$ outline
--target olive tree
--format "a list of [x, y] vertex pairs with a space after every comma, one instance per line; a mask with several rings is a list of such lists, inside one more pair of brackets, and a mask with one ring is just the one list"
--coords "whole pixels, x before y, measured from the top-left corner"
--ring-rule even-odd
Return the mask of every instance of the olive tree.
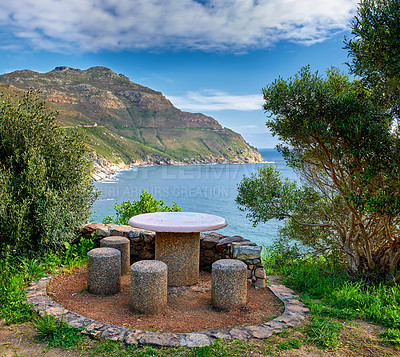
[[368, 86], [384, 99], [389, 102], [397, 117], [399, 116], [400, 104], [400, 0], [361, 0], [356, 15], [353, 20], [351, 26], [353, 36], [345, 41], [345, 47], [348, 51], [348, 55], [350, 59], [349, 66], [352, 73], [357, 75], [363, 80], [364, 84]]
[[306, 244], [338, 250], [352, 275], [373, 279], [383, 275], [392, 280], [399, 281], [400, 243], [399, 229], [400, 219], [400, 171], [399, 138], [392, 126], [392, 115], [360, 81], [351, 81], [348, 76], [333, 68], [327, 71], [326, 76], [310, 72], [309, 67], [305, 67], [293, 78], [276, 80], [263, 89], [264, 107], [269, 116], [266, 126], [284, 143], [279, 148], [288, 164], [297, 172], [305, 186], [299, 188], [281, 180], [276, 172], [263, 168], [256, 174], [243, 180], [239, 185], [237, 203], [255, 223], [264, 222], [272, 218], [288, 219], [292, 227], [297, 226], [300, 233], [294, 237]]
[[68, 133], [56, 124], [56, 116], [30, 91], [24, 95], [12, 97], [3, 95], [0, 99], [0, 253], [7, 253], [24, 255], [54, 249], [62, 249], [65, 242], [73, 241], [76, 228], [86, 221], [96, 195], [90, 173], [91, 165], [86, 155], [87, 148], [80, 137], [73, 133]]

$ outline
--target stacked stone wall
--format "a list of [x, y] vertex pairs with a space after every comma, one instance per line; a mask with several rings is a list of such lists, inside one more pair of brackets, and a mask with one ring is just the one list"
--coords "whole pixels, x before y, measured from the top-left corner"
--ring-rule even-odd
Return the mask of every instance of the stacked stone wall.
[[[247, 276], [248, 282], [257, 288], [265, 288], [265, 281], [266, 277], [263, 265], [261, 259], [261, 253], [262, 247], [240, 236], [225, 236], [215, 232], [210, 233], [202, 233], [200, 236], [200, 269], [205, 270], [211, 270], [211, 264], [220, 259], [237, 259], [243, 261], [247, 266]], [[94, 237], [98, 243], [100, 239], [109, 236], [122, 236], [130, 239], [130, 254], [131, 264], [140, 260], [154, 259], [154, 252], [155, 232], [132, 227], [125, 225], [121, 225], [94, 223], [83, 226], [81, 232], [84, 237]]]

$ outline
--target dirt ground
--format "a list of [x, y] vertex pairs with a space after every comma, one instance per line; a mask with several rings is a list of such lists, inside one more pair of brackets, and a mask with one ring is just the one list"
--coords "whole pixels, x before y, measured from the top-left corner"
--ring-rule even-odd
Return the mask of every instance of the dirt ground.
[[168, 305], [165, 312], [155, 315], [135, 314], [129, 309], [130, 293], [130, 276], [126, 275], [122, 277], [121, 292], [111, 296], [102, 296], [90, 294], [86, 290], [87, 283], [86, 267], [74, 269], [71, 273], [61, 274], [55, 277], [48, 286], [48, 294], [56, 301], [69, 310], [98, 321], [118, 326], [128, 327], [141, 330], [148, 330], [162, 332], [192, 332], [208, 330], [223, 329], [231, 327], [260, 324], [267, 321], [283, 312], [282, 304], [269, 289], [259, 289], [249, 286], [247, 294], [248, 302], [246, 307], [229, 311], [215, 311], [211, 306], [211, 274], [207, 272], [200, 272], [199, 284], [189, 287], [168, 288]]

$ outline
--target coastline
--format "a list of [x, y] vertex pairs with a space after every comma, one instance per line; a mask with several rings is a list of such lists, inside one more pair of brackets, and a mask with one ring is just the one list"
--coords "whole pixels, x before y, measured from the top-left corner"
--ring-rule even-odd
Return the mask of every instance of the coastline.
[[164, 158], [156, 158], [142, 161], [142, 159], [130, 164], [120, 163], [111, 163], [103, 158], [98, 156], [94, 158], [93, 163], [94, 169], [91, 175], [94, 181], [115, 180], [114, 176], [119, 172], [123, 170], [128, 170], [135, 167], [142, 167], [158, 165], [204, 165], [227, 164], [237, 164], [260, 163], [264, 162], [260, 155], [261, 160], [253, 158], [238, 158], [233, 160], [219, 157], [194, 159], [185, 161], [177, 161]]
[[228, 164], [244, 164], [261, 163], [264, 161], [260, 154], [249, 157], [238, 157], [234, 159], [230, 159], [223, 157], [216, 157], [212, 156], [206, 157], [201, 157], [197, 159], [190, 159], [183, 161], [178, 161], [167, 158], [151, 157], [144, 160], [138, 160], [129, 164], [126, 164], [122, 162], [116, 163], [111, 163], [99, 155], [95, 154], [91, 155], [94, 168], [92, 174], [93, 181], [115, 180], [114, 176], [120, 171], [124, 170], [128, 170], [134, 167], [141, 167], [159, 165], [205, 165]]

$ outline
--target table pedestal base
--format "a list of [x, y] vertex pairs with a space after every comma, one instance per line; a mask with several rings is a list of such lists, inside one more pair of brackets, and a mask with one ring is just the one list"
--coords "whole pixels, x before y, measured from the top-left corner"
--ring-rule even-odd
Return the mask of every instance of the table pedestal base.
[[193, 285], [197, 283], [199, 278], [200, 237], [200, 232], [188, 233], [162, 232], [156, 232], [155, 243], [155, 259], [164, 262], [168, 268], [168, 286], [176, 286]]

